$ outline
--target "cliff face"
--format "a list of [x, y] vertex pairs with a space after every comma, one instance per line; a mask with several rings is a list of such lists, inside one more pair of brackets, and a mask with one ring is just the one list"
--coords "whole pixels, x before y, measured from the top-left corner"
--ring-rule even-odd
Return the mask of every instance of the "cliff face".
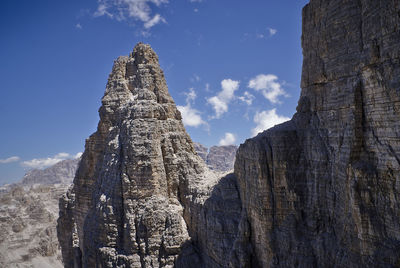
[[392, 267], [400, 265], [400, 34], [400, 2], [391, 0], [330, 1], [326, 0], [312, 0], [303, 10], [303, 32], [302, 41], [304, 58], [302, 80], [302, 91], [296, 113], [292, 120], [267, 131], [245, 142], [238, 150], [235, 166], [235, 173], [238, 179], [244, 218], [249, 222], [251, 233], [250, 241], [253, 246], [254, 257], [261, 267], [331, 266], [342, 267]]
[[236, 145], [218, 146], [212, 146], [209, 151], [208, 148], [199, 143], [194, 142], [194, 147], [197, 153], [205, 162], [207, 164], [208, 168], [215, 171], [219, 171], [223, 172], [232, 171], [234, 166], [236, 152], [238, 148]]
[[195, 152], [194, 147], [181, 122], [180, 114], [170, 96], [156, 55], [148, 45], [138, 44], [129, 57], [120, 57], [115, 63], [103, 98], [98, 129], [88, 140], [73, 186], [60, 201], [60, 217], [58, 221], [58, 234], [65, 267], [325, 267], [400, 267], [400, 65], [399, 2], [391, 0], [335, 0], [312, 0], [303, 10], [303, 52], [304, 56], [301, 97], [293, 119], [246, 141], [237, 152], [234, 173], [220, 178], [210, 171]]
[[97, 131], [86, 142], [86, 147], [71, 190], [60, 201], [60, 217], [58, 221], [58, 236], [60, 241], [65, 267], [84, 266], [112, 267], [116, 264], [132, 267], [170, 267], [174, 265], [184, 243], [189, 244], [189, 233], [196, 237], [201, 206], [212, 189], [218, 178], [206, 168], [204, 163], [194, 150], [192, 141], [186, 132], [181, 121], [181, 116], [168, 92], [163, 73], [159, 67], [157, 55], [148, 45], [138, 44], [130, 56], [117, 58], [110, 76], [100, 110], [100, 120]]

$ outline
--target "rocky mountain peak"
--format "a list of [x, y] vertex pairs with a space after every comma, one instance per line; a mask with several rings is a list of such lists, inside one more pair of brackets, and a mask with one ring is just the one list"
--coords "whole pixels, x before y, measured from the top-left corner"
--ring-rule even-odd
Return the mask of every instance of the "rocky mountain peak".
[[175, 262], [183, 243], [189, 239], [188, 232], [195, 227], [188, 207], [193, 200], [185, 193], [190, 189], [196, 189], [199, 202], [202, 191], [206, 194], [210, 189], [209, 184], [215, 184], [217, 177], [210, 172], [194, 150], [193, 144], [182, 123], [180, 114], [169, 94], [163, 73], [159, 66], [157, 56], [149, 45], [138, 44], [129, 57], [119, 57], [115, 62], [108, 81], [100, 112], [100, 120], [97, 131], [87, 141], [81, 164], [74, 180], [74, 187], [60, 200], [59, 237], [65, 266], [70, 267], [83, 265], [92, 267], [97, 264], [108, 268], [110, 259], [133, 267], [148, 266], [169, 266]]

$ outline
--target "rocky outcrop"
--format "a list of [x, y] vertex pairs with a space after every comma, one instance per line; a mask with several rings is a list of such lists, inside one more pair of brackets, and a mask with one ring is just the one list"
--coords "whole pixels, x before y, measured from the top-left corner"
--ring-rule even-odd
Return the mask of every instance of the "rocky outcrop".
[[60, 184], [56, 185], [40, 185], [38, 184], [33, 187], [14, 186], [6, 192], [0, 193], [0, 267], [32, 267], [36, 268], [51, 267], [62, 267], [62, 262], [56, 230], [56, 222], [58, 215], [58, 200], [66, 190], [68, 186]]
[[0, 192], [0, 267], [35, 267], [39, 268], [48, 267], [62, 267], [62, 262], [61, 253], [57, 237], [56, 226], [58, 215], [58, 201], [68, 188], [71, 183], [80, 159], [74, 159], [72, 160], [64, 160], [44, 170], [33, 170], [26, 173], [21, 181], [3, 187], [3, 191]]
[[400, 265], [400, 120], [399, 3], [391, 0], [330, 1], [326, 0], [312, 0], [303, 10], [303, 52], [304, 56], [301, 97], [293, 119], [246, 141], [237, 152], [234, 173], [220, 178], [210, 171], [196, 151], [182, 124], [180, 114], [169, 94], [156, 54], [148, 45], [138, 44], [129, 57], [120, 57], [114, 64], [102, 102], [98, 130], [88, 140], [73, 186], [60, 200], [60, 216], [58, 222], [58, 234], [65, 267], [343, 267], [396, 267]]
[[234, 145], [229, 145], [227, 146], [213, 146], [211, 147], [207, 156], [207, 160], [206, 162], [208, 166], [211, 170], [222, 171], [229, 171], [233, 170], [235, 159], [236, 152], [238, 147]]
[[25, 174], [22, 180], [21, 184], [25, 186], [29, 185], [38, 184], [68, 184], [72, 183], [74, 177], [80, 160], [80, 158], [76, 159], [70, 159], [61, 161], [50, 167], [43, 170], [35, 169], [31, 170]]
[[205, 162], [207, 161], [208, 149], [208, 148], [201, 144], [197, 142], [194, 142], [193, 144], [194, 148], [197, 153], [203, 160]]
[[130, 56], [118, 58], [109, 77], [107, 86], [100, 110], [100, 120], [97, 131], [87, 140], [84, 154], [76, 175], [73, 188], [60, 200], [60, 217], [58, 221], [58, 235], [61, 246], [65, 267], [113, 267], [117, 265], [131, 267], [173, 267], [183, 247], [188, 249], [193, 247], [189, 236], [194, 237], [203, 226], [199, 223], [202, 206], [210, 194], [218, 179], [205, 165], [194, 149], [193, 144], [181, 121], [181, 116], [168, 92], [163, 73], [159, 66], [157, 56], [149, 45], [139, 43]]
[[292, 120], [267, 131], [247, 141], [239, 148], [235, 165], [235, 173], [238, 179], [243, 209], [243, 219], [249, 222], [250, 234], [249, 242], [252, 246], [253, 259], [262, 267], [400, 267], [400, 61], [400, 2], [390, 0], [333, 1], [323, 0], [312, 0], [303, 10], [303, 33], [302, 40], [304, 60], [302, 78], [302, 91], [296, 113]]
[[194, 146], [195, 150], [200, 157], [204, 160], [207, 165], [209, 169], [222, 172], [233, 171], [233, 167], [234, 165], [236, 152], [238, 147], [234, 145], [222, 146], [212, 146], [209, 151], [208, 148], [199, 143], [194, 142]]

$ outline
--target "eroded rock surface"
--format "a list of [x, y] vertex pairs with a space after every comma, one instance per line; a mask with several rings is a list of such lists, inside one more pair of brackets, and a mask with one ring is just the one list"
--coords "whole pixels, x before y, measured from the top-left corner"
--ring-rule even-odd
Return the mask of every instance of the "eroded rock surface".
[[60, 217], [58, 221], [58, 235], [61, 246], [65, 267], [83, 266], [88, 267], [114, 267], [118, 265], [126, 267], [170, 267], [174, 266], [182, 248], [191, 249], [201, 247], [198, 234], [203, 226], [201, 222], [203, 204], [209, 197], [219, 178], [207, 168], [202, 160], [195, 152], [192, 141], [186, 132], [181, 121], [181, 116], [168, 92], [163, 73], [159, 66], [157, 56], [149, 45], [139, 43], [130, 56], [117, 58], [110, 76], [100, 110], [100, 120], [97, 131], [87, 140], [84, 154], [75, 179], [73, 188], [60, 200]]
[[332, 1], [324, 0], [312, 0], [303, 10], [303, 33], [302, 40], [304, 60], [302, 78], [302, 91], [296, 113], [292, 120], [267, 131], [248, 141], [238, 149], [235, 171], [238, 179], [244, 217], [249, 222], [254, 258], [261, 267], [400, 267], [400, 46], [400, 2], [391, 0]]
[[31, 187], [15, 186], [0, 194], [0, 267], [33, 267], [37, 268], [54, 267], [62, 267], [61, 251], [60, 250], [56, 230], [56, 221], [58, 217], [58, 200], [67, 189], [68, 185], [63, 184], [51, 185], [41, 185], [37, 184]]
[[57, 238], [56, 225], [59, 212], [58, 207], [59, 198], [65, 193], [72, 181], [80, 159], [74, 159], [72, 160], [64, 160], [50, 167], [43, 170], [35, 169], [27, 172], [24, 176], [21, 181], [4, 186], [0, 192], [0, 267], [33, 267], [37, 268], [52, 267], [62, 267], [62, 263], [61, 252]]
[[65, 267], [318, 267], [400, 267], [400, 89], [400, 33], [399, 2], [391, 0], [330, 1], [326, 0], [312, 0], [303, 10], [303, 52], [304, 56], [301, 97], [293, 119], [246, 141], [237, 152], [234, 173], [218, 178], [195, 152], [194, 146], [181, 123], [180, 114], [169, 94], [155, 54], [148, 45], [138, 44], [129, 57], [120, 57], [114, 64], [100, 110], [98, 130], [86, 141], [86, 148], [72, 188], [60, 201], [60, 217], [58, 221], [58, 233]]
[[220, 171], [229, 171], [233, 170], [235, 160], [236, 152], [238, 147], [234, 145], [229, 145], [227, 146], [212, 146], [209, 151], [207, 156], [207, 160], [206, 162], [209, 168], [213, 170]]
[[220, 146], [213, 146], [209, 149], [201, 144], [196, 142], [195, 141], [194, 146], [195, 150], [200, 157], [204, 160], [210, 170], [222, 172], [233, 171], [235, 159], [236, 152], [238, 148], [236, 145]]

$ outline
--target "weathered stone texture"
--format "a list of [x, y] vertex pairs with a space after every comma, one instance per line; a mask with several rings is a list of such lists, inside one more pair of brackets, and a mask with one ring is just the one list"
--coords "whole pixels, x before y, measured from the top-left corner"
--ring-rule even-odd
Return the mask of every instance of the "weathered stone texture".
[[236, 145], [220, 146], [213, 146], [209, 149], [201, 144], [196, 142], [195, 141], [194, 146], [195, 150], [197, 153], [204, 161], [207, 165], [210, 170], [224, 172], [233, 171], [235, 159], [236, 152], [238, 148]]
[[56, 222], [58, 215], [58, 209], [57, 202], [60, 197], [66, 190], [68, 186], [63, 184], [49, 185], [43, 185], [37, 184], [31, 187], [22, 184], [18, 184], [11, 187], [0, 194], [0, 267], [28, 267], [39, 268], [62, 267], [61, 253], [59, 249], [59, 244], [57, 239]]
[[400, 267], [400, 122], [400, 2], [391, 0], [330, 1], [326, 0], [312, 0], [303, 10], [303, 32], [302, 41], [304, 58], [302, 80], [302, 91], [296, 113], [292, 120], [246, 141], [238, 150], [235, 171], [238, 180], [242, 205], [251, 228], [251, 242], [258, 265], [265, 267]]
[[393, 0], [312, 0], [303, 10], [303, 56], [302, 93], [293, 119], [246, 141], [237, 152], [234, 173], [219, 178], [204, 164], [205, 153], [196, 154], [193, 144], [183, 127], [179, 112], [170, 96], [156, 55], [148, 45], [138, 44], [129, 57], [120, 57], [114, 64], [100, 110], [98, 130], [89, 138], [72, 188], [60, 201], [60, 217], [58, 221], [58, 233], [65, 267], [335, 267], [400, 267], [400, 58], [400, 3]]
[[213, 170], [220, 171], [229, 171], [233, 170], [235, 159], [236, 152], [238, 147], [234, 145], [230, 145], [226, 146], [212, 146], [207, 156], [207, 160], [206, 162], [209, 168]]
[[195, 153], [192, 141], [186, 132], [181, 121], [181, 116], [168, 92], [163, 73], [159, 67], [157, 55], [148, 45], [138, 44], [130, 56], [118, 58], [110, 75], [100, 111], [100, 120], [97, 131], [87, 140], [85, 151], [74, 182], [74, 186], [60, 201], [60, 216], [58, 226], [58, 233], [65, 266], [112, 267], [116, 265], [131, 267], [173, 267], [184, 243], [192, 248], [189, 236], [196, 237], [197, 230], [202, 227], [198, 219], [204, 202], [206, 201], [218, 179], [216, 175], [208, 170], [201, 158]]

